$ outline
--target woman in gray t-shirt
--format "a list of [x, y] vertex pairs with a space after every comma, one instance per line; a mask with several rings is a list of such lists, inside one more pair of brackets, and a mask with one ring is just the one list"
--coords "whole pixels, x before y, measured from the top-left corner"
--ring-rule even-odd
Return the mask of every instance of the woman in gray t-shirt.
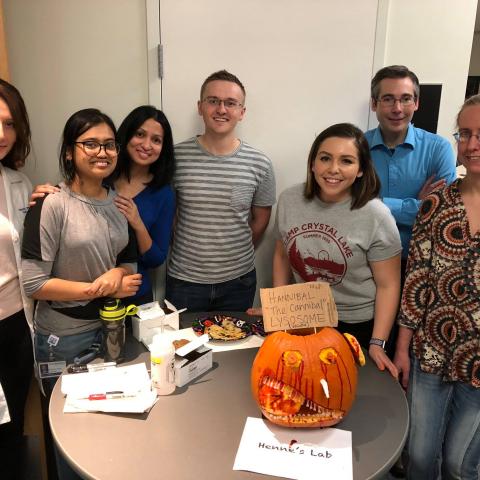
[[338, 330], [354, 334], [381, 370], [386, 368], [396, 377], [397, 370], [384, 351], [384, 342], [388, 339], [397, 311], [400, 292], [400, 264], [401, 242], [395, 222], [388, 209], [377, 197], [380, 185], [372, 164], [368, 145], [361, 131], [353, 125], [344, 123], [331, 126], [322, 132], [313, 143], [308, 159], [307, 180], [305, 184], [293, 186], [282, 193], [278, 202], [275, 227], [277, 237], [273, 262], [273, 287], [280, 286], [295, 282], [320, 281], [328, 282], [331, 286], [339, 316]]
[[[34, 321], [36, 361], [54, 367], [57, 362], [71, 363], [76, 355], [99, 339], [100, 329], [99, 310], [103, 297], [124, 297], [132, 295], [139, 289], [140, 275], [135, 275], [137, 254], [134, 236], [129, 234], [127, 221], [115, 205], [113, 192], [103, 185], [103, 181], [115, 168], [119, 148], [115, 138], [116, 131], [113, 123], [109, 117], [96, 109], [84, 109], [72, 115], [65, 125], [60, 156], [60, 168], [64, 181], [60, 185], [60, 192], [40, 198], [27, 214], [22, 249], [23, 285], [27, 294], [38, 301]], [[44, 365], [41, 375], [47, 376], [52, 373]]]

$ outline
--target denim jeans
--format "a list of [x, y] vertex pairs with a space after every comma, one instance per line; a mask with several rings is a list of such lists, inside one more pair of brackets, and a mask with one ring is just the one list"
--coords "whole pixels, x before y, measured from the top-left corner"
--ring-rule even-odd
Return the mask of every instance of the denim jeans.
[[212, 284], [203, 284], [190, 282], [178, 279], [167, 275], [166, 292], [166, 299], [173, 303], [177, 309], [186, 308], [191, 312], [226, 311], [236, 312], [241, 312], [246, 310], [252, 306], [256, 290], [256, 272], [255, 269], [235, 279], [224, 282]]
[[[36, 362], [40, 362], [61, 361], [65, 360], [67, 365], [73, 363], [74, 359], [79, 353], [88, 348], [94, 343], [101, 343], [102, 339], [102, 333], [101, 329], [96, 329], [73, 335], [60, 337], [57, 346], [49, 346], [48, 341], [49, 335], [44, 335], [36, 332], [34, 338]], [[69, 465], [63, 457], [54, 443], [54, 450], [57, 472], [59, 480], [80, 480], [81, 478]], [[46, 378], [41, 380], [48, 400], [49, 399], [58, 378]]]
[[459, 479], [466, 480], [478, 480], [480, 459], [480, 389], [461, 382], [443, 382], [441, 376], [422, 372], [417, 358], [412, 358], [409, 385], [407, 393], [410, 410], [410, 428], [407, 443], [408, 460], [407, 475], [408, 480], [437, 480], [441, 463], [441, 480]]

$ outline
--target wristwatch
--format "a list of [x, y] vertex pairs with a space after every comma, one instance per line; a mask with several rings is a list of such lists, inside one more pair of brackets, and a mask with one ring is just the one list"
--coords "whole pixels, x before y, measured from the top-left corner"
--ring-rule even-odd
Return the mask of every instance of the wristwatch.
[[375, 345], [379, 346], [383, 349], [385, 350], [386, 341], [378, 338], [374, 338], [372, 337], [369, 342], [369, 345]]

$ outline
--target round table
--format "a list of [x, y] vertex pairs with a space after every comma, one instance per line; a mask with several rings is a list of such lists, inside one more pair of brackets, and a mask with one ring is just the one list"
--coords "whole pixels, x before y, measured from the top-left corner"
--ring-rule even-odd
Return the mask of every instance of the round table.
[[[147, 415], [88, 413], [63, 414], [64, 399], [60, 390], [60, 381], [54, 388], [49, 407], [51, 430], [58, 447], [75, 470], [86, 479], [121, 480], [170, 478], [177, 480], [190, 480], [194, 478], [214, 480], [261, 478], [279, 478], [249, 472], [232, 470], [235, 457], [247, 417], [261, 417], [260, 411], [254, 402], [250, 390], [250, 369], [257, 349], [243, 349], [213, 354], [214, 367], [190, 384], [176, 390], [173, 395], [162, 397]], [[357, 396], [351, 412], [338, 428], [352, 431], [353, 479], [382, 478], [401, 453], [406, 437], [408, 425], [408, 408], [404, 394], [399, 385], [387, 372], [380, 372], [368, 359], [366, 366], [360, 369]], [[140, 343], [131, 338], [128, 360], [138, 362], [150, 359]]]

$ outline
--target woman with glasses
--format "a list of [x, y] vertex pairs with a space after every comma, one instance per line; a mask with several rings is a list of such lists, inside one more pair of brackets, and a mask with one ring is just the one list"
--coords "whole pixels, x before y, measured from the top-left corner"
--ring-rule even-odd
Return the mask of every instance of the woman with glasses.
[[466, 168], [466, 176], [453, 182], [450, 186], [432, 193], [423, 201], [413, 229], [399, 319], [400, 328], [394, 362], [400, 372], [402, 384], [407, 390], [411, 419], [407, 447], [407, 479], [422, 480], [436, 479], [440, 475], [444, 479], [478, 480], [480, 461], [480, 94], [465, 101], [457, 117], [458, 131], [455, 135], [458, 151], [458, 161]]
[[21, 287], [21, 270], [20, 241], [31, 188], [30, 181], [17, 169], [23, 166], [30, 150], [30, 130], [28, 117], [24, 102], [18, 90], [6, 81], [0, 79], [0, 451], [1, 464], [0, 468], [2, 480], [16, 479], [21, 467], [24, 414], [25, 406], [32, 372], [33, 358], [29, 325], [32, 325], [33, 303], [24, 293]]
[[[135, 237], [129, 234], [127, 221], [114, 204], [115, 193], [104, 185], [104, 180], [115, 170], [119, 148], [115, 138], [116, 131], [113, 122], [108, 116], [96, 109], [84, 109], [73, 114], [68, 120], [64, 128], [60, 154], [60, 170], [63, 177], [59, 192], [39, 199], [27, 214], [22, 249], [23, 284], [27, 294], [38, 301], [34, 319], [36, 360], [39, 365], [40, 377], [48, 379], [61, 374], [55, 366], [72, 363], [79, 353], [99, 342], [101, 338], [99, 312], [104, 297], [122, 297], [134, 295], [138, 291], [141, 275], [135, 274], [137, 257]], [[53, 386], [51, 380], [44, 383], [48, 393]]]
[[117, 167], [111, 179], [118, 195], [115, 199], [115, 204], [127, 219], [135, 234], [139, 251], [138, 272], [142, 274], [142, 284], [136, 296], [130, 299], [138, 305], [153, 301], [152, 286], [148, 270], [153, 269], [164, 263], [168, 252], [175, 209], [175, 199], [171, 184], [175, 165], [172, 133], [170, 125], [165, 115], [153, 106], [140, 106], [130, 112], [119, 127], [117, 138], [122, 146], [118, 159]]

